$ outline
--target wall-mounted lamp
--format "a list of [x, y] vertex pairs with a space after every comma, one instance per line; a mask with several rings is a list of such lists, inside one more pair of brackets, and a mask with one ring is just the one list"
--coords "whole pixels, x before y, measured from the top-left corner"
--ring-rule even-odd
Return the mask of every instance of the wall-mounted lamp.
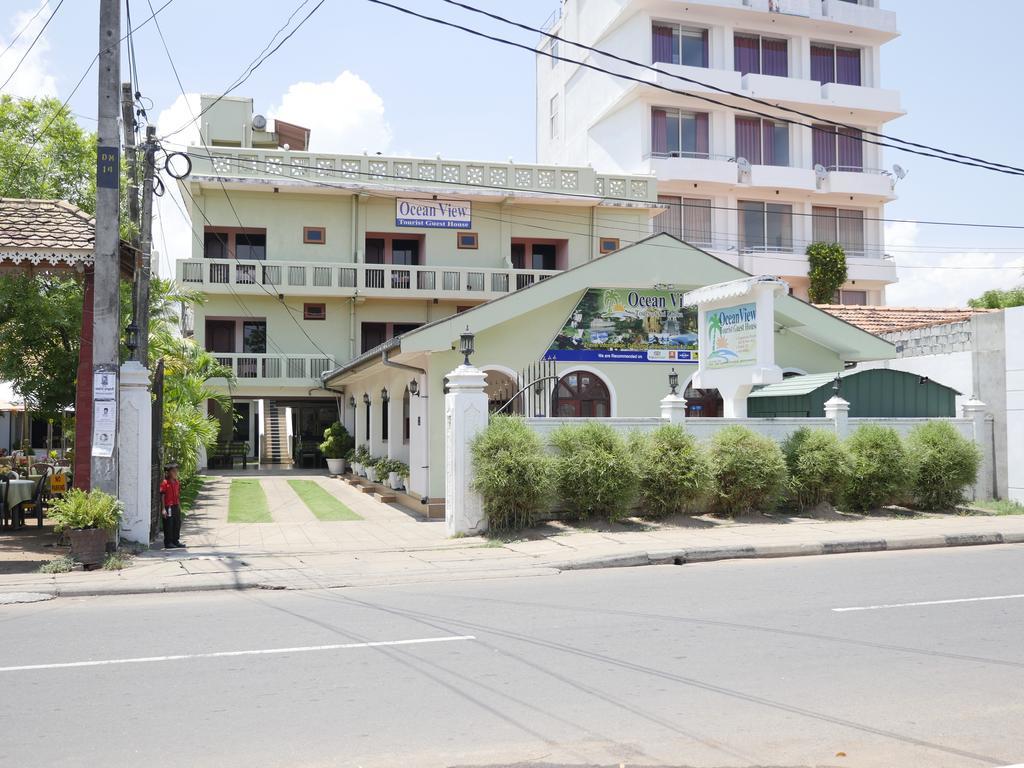
[[381, 391], [381, 398], [382, 402], [387, 403], [390, 399], [388, 391], [385, 386]]
[[354, 395], [349, 397], [349, 404], [352, 409], [356, 409], [356, 401]]
[[419, 385], [417, 379], [411, 379], [408, 385], [408, 390], [411, 396], [419, 396]]
[[368, 393], [364, 393], [363, 397], [363, 401], [364, 405], [369, 406], [371, 402], [370, 395], [369, 397]]

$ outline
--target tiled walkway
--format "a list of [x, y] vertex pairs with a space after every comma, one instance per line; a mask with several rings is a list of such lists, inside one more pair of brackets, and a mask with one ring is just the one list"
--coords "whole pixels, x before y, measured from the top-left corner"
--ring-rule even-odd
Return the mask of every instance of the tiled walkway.
[[[228, 523], [228, 497], [232, 476], [209, 477], [193, 510], [186, 518], [182, 537], [187, 542], [189, 554], [287, 555], [294, 554], [322, 554], [454, 546], [459, 542], [446, 539], [443, 521], [428, 521], [394, 506], [383, 504], [337, 480], [321, 474], [292, 473], [263, 477], [247, 475], [247, 479], [257, 477], [266, 494], [272, 519], [269, 523]], [[360, 516], [363, 520], [326, 522], [318, 521], [288, 483], [292, 478], [313, 481]]]

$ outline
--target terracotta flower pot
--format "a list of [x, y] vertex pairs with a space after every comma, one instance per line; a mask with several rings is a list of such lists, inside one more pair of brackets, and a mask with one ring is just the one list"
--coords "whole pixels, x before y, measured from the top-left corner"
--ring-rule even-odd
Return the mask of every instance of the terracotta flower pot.
[[83, 564], [86, 568], [102, 565], [106, 554], [106, 545], [109, 534], [105, 529], [71, 529], [70, 534], [72, 557]]

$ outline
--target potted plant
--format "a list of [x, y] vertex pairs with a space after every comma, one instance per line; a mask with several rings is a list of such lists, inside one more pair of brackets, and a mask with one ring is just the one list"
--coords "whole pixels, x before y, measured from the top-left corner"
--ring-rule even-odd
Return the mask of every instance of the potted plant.
[[383, 478], [383, 473], [387, 472], [387, 484], [393, 490], [403, 490], [406, 486], [405, 478], [407, 478], [409, 473], [409, 468], [405, 463], [395, 459], [389, 459], [381, 463], [377, 468]]
[[377, 466], [381, 460], [377, 458], [371, 457], [364, 463], [364, 467], [367, 479], [371, 482], [376, 483], [378, 478]]
[[354, 462], [355, 450], [354, 448], [350, 448], [346, 453], [344, 459], [346, 463], [348, 469], [355, 473], [355, 469], [353, 465]]
[[98, 490], [86, 491], [77, 488], [69, 491], [52, 503], [50, 513], [55, 522], [55, 532], [69, 531], [71, 546], [71, 556], [87, 569], [102, 565], [106, 552], [106, 544], [112, 531], [117, 529], [123, 510], [123, 504], [115, 497]]
[[345, 461], [344, 457], [347, 451], [351, 448], [353, 441], [346, 429], [340, 422], [335, 422], [324, 431], [324, 439], [319, 447], [327, 462], [329, 472], [333, 475], [343, 474]]
[[361, 446], [355, 450], [353, 457], [353, 469], [356, 474], [365, 477], [367, 464], [372, 458], [365, 446]]

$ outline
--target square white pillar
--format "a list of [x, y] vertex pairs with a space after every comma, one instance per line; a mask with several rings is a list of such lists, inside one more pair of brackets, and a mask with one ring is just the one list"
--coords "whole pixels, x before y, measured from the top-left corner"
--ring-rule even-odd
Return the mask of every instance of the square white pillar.
[[121, 366], [119, 393], [118, 457], [119, 467], [118, 497], [124, 505], [120, 534], [123, 539], [148, 546], [150, 540], [151, 513], [152, 501], [151, 493], [152, 431], [152, 403], [149, 386], [149, 371], [137, 361], [129, 361]]

